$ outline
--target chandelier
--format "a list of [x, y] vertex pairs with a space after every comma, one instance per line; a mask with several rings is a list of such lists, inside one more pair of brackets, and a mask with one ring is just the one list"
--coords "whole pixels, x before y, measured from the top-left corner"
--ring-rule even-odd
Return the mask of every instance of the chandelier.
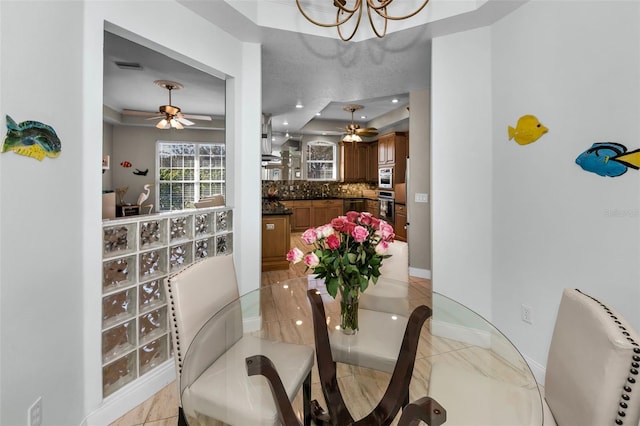
[[[323, 27], [337, 27], [338, 34], [343, 41], [349, 41], [355, 34], [359, 26], [364, 6], [366, 3], [367, 14], [372, 28], [377, 37], [381, 38], [385, 36], [387, 29], [387, 24], [388, 20], [403, 20], [412, 17], [421, 11], [427, 4], [430, 0], [425, 0], [416, 10], [408, 14], [400, 16], [392, 16], [387, 13], [387, 9], [395, 0], [330, 0], [336, 8], [336, 18], [335, 22], [327, 23], [322, 23], [315, 20], [306, 13], [300, 3], [301, 0], [296, 0], [296, 3], [301, 13], [307, 20], [316, 25]], [[357, 16], [353, 30], [349, 36], [345, 37], [341, 29], [341, 26], [351, 20], [357, 13]], [[376, 15], [383, 19], [382, 30], [379, 29], [374, 22], [374, 15]]]

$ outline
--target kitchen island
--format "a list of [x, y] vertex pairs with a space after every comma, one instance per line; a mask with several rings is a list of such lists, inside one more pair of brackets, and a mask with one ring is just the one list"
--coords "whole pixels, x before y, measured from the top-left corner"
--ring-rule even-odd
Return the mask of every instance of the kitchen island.
[[262, 208], [262, 271], [285, 270], [289, 268], [289, 263], [286, 259], [286, 255], [290, 248], [290, 233], [291, 231], [290, 218], [293, 212], [276, 200], [270, 199], [263, 199]]

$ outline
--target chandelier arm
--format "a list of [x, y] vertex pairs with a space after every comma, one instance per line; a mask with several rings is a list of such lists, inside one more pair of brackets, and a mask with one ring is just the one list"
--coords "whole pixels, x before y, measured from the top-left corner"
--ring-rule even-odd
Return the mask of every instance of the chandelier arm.
[[420, 12], [429, 2], [429, 0], [425, 0], [423, 4], [417, 9], [413, 12], [403, 16], [392, 16], [386, 14], [386, 6], [390, 4], [394, 0], [383, 1], [380, 5], [376, 6], [373, 2], [373, 0], [367, 0], [367, 6], [372, 9], [380, 16], [385, 19], [392, 20], [403, 20], [414, 16]]
[[[341, 29], [341, 25], [338, 25], [337, 28], [338, 33], [342, 41], [348, 41], [352, 39], [356, 32], [359, 26], [361, 19], [362, 12], [362, 8], [361, 7], [358, 11], [357, 21], [356, 22], [355, 27], [349, 37], [345, 38], [342, 33]], [[340, 12], [338, 10], [336, 19], [339, 20], [339, 16]], [[353, 12], [349, 17], [349, 19], [353, 16]], [[352, 113], [352, 122], [353, 120], [353, 111]], [[345, 21], [342, 22], [346, 22], [346, 19]]]
[[[352, 12], [345, 12], [348, 16], [344, 20], [333, 23], [322, 23], [317, 21], [312, 18], [305, 12], [300, 3], [300, 0], [296, 0], [296, 3], [301, 14], [310, 22], [315, 25], [323, 27], [338, 27], [346, 22], [351, 19], [356, 10]], [[360, 1], [362, 0], [357, 0]]]
[[[354, 14], [356, 11], [362, 7], [362, 0], [356, 0], [356, 1], [352, 10], [342, 5], [339, 0], [334, 0], [334, 6], [346, 13], [350, 14]], [[364, 0], [367, 1], [369, 0]]]
[[[384, 18], [384, 25], [382, 33], [379, 32], [374, 23], [372, 16], [369, 0], [367, 2], [367, 12], [369, 20], [371, 27], [375, 34], [378, 38], [383, 38], [386, 34], [387, 30], [387, 26], [388, 20]], [[374, 11], [379, 15], [382, 16], [377, 10]]]

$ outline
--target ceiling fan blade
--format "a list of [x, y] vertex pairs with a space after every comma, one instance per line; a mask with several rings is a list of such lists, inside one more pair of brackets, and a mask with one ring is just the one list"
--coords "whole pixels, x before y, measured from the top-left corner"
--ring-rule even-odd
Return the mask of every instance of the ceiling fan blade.
[[153, 120], [165, 118], [165, 116], [163, 115], [154, 115], [156, 116], [152, 116], [145, 119], [146, 120]]
[[207, 115], [200, 115], [186, 114], [182, 114], [183, 117], [195, 120], [210, 121], [212, 121], [212, 117]]
[[188, 120], [182, 116], [178, 116], [177, 118], [176, 116], [176, 120], [185, 125], [191, 126], [190, 125], [196, 124]]

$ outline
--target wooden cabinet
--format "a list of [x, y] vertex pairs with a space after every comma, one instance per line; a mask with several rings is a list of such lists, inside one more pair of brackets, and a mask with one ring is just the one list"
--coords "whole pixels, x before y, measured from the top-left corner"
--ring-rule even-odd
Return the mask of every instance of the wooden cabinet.
[[329, 199], [325, 200], [312, 200], [312, 226], [316, 227], [322, 225], [329, 223], [334, 218], [343, 214], [343, 201], [340, 199]]
[[286, 255], [290, 248], [290, 226], [289, 215], [268, 215], [262, 217], [262, 271], [284, 270], [289, 268], [289, 263], [286, 259]]
[[406, 205], [400, 204], [395, 204], [395, 221], [394, 228], [396, 239], [400, 241], [407, 241], [407, 231], [406, 227], [407, 223], [407, 214]]
[[405, 182], [406, 164], [406, 160], [408, 153], [408, 137], [406, 133], [400, 132], [394, 132], [383, 135], [378, 138], [378, 165], [381, 167], [393, 167], [393, 173], [392, 179], [394, 184]]
[[340, 142], [340, 177], [343, 182], [375, 182], [377, 179], [377, 149], [375, 144], [364, 142]]
[[309, 200], [290, 200], [281, 202], [293, 212], [290, 219], [291, 225], [291, 230], [295, 232], [300, 232], [304, 231], [312, 226], [312, 202]]
[[343, 214], [343, 199], [324, 199], [320, 200], [290, 200], [280, 201], [284, 205], [293, 211], [290, 219], [291, 227], [291, 231], [296, 232], [302, 232], [312, 227], [316, 227], [330, 222], [334, 218]]
[[379, 204], [377, 200], [366, 200], [366, 211], [367, 211], [377, 218], [379, 213]]
[[371, 182], [378, 183], [378, 142], [367, 143], [368, 153], [367, 166], [366, 181]]

